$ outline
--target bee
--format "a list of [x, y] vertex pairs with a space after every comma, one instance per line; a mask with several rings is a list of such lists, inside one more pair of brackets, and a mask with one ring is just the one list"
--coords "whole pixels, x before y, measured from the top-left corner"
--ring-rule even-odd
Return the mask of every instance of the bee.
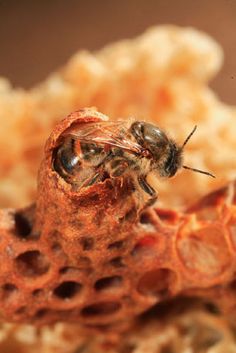
[[123, 176], [130, 173], [135, 177], [140, 187], [155, 200], [156, 192], [148, 183], [146, 177], [150, 172], [154, 172], [160, 176], [169, 178], [174, 176], [180, 168], [184, 168], [213, 177], [211, 173], [183, 165], [183, 151], [185, 146], [195, 131], [197, 127], [195, 126], [182, 145], [180, 146], [158, 127], [152, 124], [142, 121], [127, 122], [123, 121], [111, 122], [105, 121], [75, 125], [68, 129], [62, 136], [62, 140], [54, 154], [53, 162], [55, 171], [77, 190], [83, 187], [87, 187], [99, 182], [103, 182], [107, 178], [114, 178]]

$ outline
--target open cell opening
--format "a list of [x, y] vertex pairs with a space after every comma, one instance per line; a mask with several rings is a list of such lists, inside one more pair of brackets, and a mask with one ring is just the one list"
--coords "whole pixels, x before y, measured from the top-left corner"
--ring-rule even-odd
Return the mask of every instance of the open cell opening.
[[91, 237], [83, 237], [80, 239], [80, 243], [81, 245], [83, 250], [86, 251], [92, 250], [94, 246], [94, 239]]
[[21, 238], [27, 238], [31, 233], [31, 225], [28, 220], [22, 213], [18, 212], [14, 214], [15, 226], [16, 235]]
[[50, 265], [50, 264], [47, 258], [44, 254], [37, 250], [31, 250], [25, 252], [21, 254], [15, 259], [15, 263], [17, 271], [23, 276], [28, 277], [33, 277], [42, 275], [48, 272]]
[[124, 244], [125, 244], [124, 240], [119, 240], [114, 242], [113, 242], [108, 245], [108, 249], [111, 250], [118, 250], [122, 248], [123, 248]]
[[164, 296], [168, 294], [170, 284], [175, 276], [174, 272], [168, 269], [155, 269], [147, 272], [141, 277], [138, 283], [137, 288], [140, 293], [144, 295]]
[[2, 296], [3, 300], [8, 300], [12, 298], [12, 296], [13, 296], [19, 291], [17, 287], [14, 284], [10, 283], [5, 283], [2, 287]]
[[83, 308], [81, 314], [85, 317], [90, 317], [104, 315], [108, 315], [112, 314], [116, 312], [121, 308], [121, 304], [119, 302], [109, 301], [100, 302], [87, 306]]
[[66, 282], [62, 282], [59, 286], [54, 289], [54, 295], [59, 298], [62, 299], [70, 299], [74, 297], [81, 291], [82, 287], [83, 286], [79, 283], [74, 281], [64, 281]]
[[111, 276], [109, 277], [105, 277], [100, 279], [96, 281], [95, 286], [94, 286], [97, 291], [111, 290], [114, 289], [121, 287], [122, 283], [123, 280], [121, 276]]
[[111, 265], [116, 268], [126, 267], [124, 266], [126, 265], [124, 265], [122, 257], [118, 256], [119, 257], [116, 257], [112, 259], [109, 261], [110, 265]]

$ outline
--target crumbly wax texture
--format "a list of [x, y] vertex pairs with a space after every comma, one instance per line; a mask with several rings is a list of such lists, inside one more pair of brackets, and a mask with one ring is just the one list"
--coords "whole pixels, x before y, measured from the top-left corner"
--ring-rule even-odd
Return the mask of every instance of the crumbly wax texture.
[[181, 315], [174, 312], [158, 321], [153, 317], [149, 321], [145, 320], [136, 324], [131, 331], [125, 334], [121, 340], [115, 337], [109, 343], [104, 336], [92, 337], [80, 336], [77, 325], [68, 325], [60, 324], [50, 327], [37, 328], [27, 325], [4, 324], [1, 326], [0, 345], [1, 353], [8, 353], [10, 348], [12, 352], [35, 353], [105, 353], [122, 353], [126, 352], [135, 353], [161, 353], [166, 352], [181, 353], [185, 352], [220, 353], [235, 353], [235, 339], [230, 324], [221, 317], [208, 312], [205, 308], [193, 303], [192, 309], [181, 311]]
[[[96, 106], [99, 110], [113, 118], [126, 118], [131, 116], [140, 119], [150, 120], [158, 125], [180, 144], [197, 123], [198, 129], [186, 148], [185, 163], [196, 168], [206, 169], [217, 175], [216, 180], [188, 171], [181, 172], [174, 180], [153, 180], [159, 194], [159, 203], [168, 206], [184, 206], [212, 189], [219, 187], [234, 176], [236, 160], [232, 156], [235, 135], [233, 122], [236, 114], [235, 109], [222, 104], [208, 87], [208, 83], [218, 71], [222, 62], [222, 50], [210, 37], [191, 28], [180, 28], [173, 26], [160, 26], [149, 30], [135, 39], [119, 41], [95, 53], [84, 51], [76, 53], [63, 68], [53, 74], [44, 82], [28, 91], [21, 89], [13, 89], [5, 79], [0, 80], [0, 117], [1, 121], [0, 138], [1, 163], [0, 168], [0, 206], [5, 207], [18, 207], [27, 204], [35, 198], [37, 172], [41, 158], [44, 141], [57, 121], [71, 112], [85, 106]], [[186, 182], [191, 184], [191, 193], [185, 188]]]
[[[95, 106], [101, 111], [111, 117], [145, 119], [156, 123], [180, 144], [196, 123], [199, 128], [186, 147], [185, 164], [210, 171], [218, 177], [214, 180], [185, 170], [174, 179], [168, 180], [152, 180], [159, 192], [159, 205], [183, 207], [235, 177], [236, 161], [234, 157], [236, 108], [223, 105], [208, 86], [208, 82], [216, 75], [222, 64], [222, 51], [216, 42], [205, 34], [190, 28], [181, 28], [173, 26], [160, 26], [149, 30], [135, 39], [125, 40], [111, 45], [95, 53], [84, 51], [76, 53], [65, 66], [51, 75], [46, 81], [27, 91], [20, 89], [13, 89], [6, 79], [0, 79], [0, 152], [1, 156], [0, 171], [0, 207], [17, 207], [24, 206], [35, 199], [36, 178], [45, 140], [55, 124], [70, 112], [86, 106]], [[236, 350], [235, 340], [230, 327], [224, 317], [212, 315], [204, 309], [195, 311], [190, 309], [185, 315], [168, 318], [160, 324], [157, 320], [130, 332], [123, 338], [120, 351], [99, 338], [93, 341], [79, 336], [78, 326], [58, 323], [52, 327], [35, 328], [31, 326], [2, 323], [0, 330], [0, 352], [4, 353], [13, 350], [28, 353], [68, 353], [81, 352], [86, 353], [103, 352], [162, 353], [168, 349], [178, 353], [200, 351], [210, 353], [232, 352]], [[196, 348], [199, 337], [203, 338], [201, 347]], [[191, 192], [185, 187], [191, 184]]]

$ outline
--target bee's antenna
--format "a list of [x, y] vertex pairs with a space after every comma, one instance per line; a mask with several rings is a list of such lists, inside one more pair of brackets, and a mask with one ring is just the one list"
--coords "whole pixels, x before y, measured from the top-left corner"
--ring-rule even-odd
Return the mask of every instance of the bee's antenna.
[[[208, 172], [204, 171], [194, 168], [192, 168], [184, 165], [182, 166], [185, 170], [186, 169], [196, 172], [210, 176], [213, 178], [214, 178], [216, 177], [212, 174]], [[197, 125], [195, 125], [193, 129], [187, 137], [184, 142], [181, 148], [182, 151], [184, 147], [187, 143], [196, 130], [197, 129]]]
[[[185, 170], [186, 169], [196, 172], [210, 176], [214, 178], [216, 177], [212, 174], [208, 172], [204, 171], [194, 168], [192, 168], [184, 165], [182, 166]], [[191, 137], [192, 133], [196, 130], [193, 130], [193, 131], [190, 135]], [[189, 139], [188, 137], [187, 139]]]
[[193, 129], [189, 135], [188, 135], [183, 144], [181, 148], [181, 150], [182, 150], [189, 140], [196, 130], [197, 129], [197, 125], [195, 125]]

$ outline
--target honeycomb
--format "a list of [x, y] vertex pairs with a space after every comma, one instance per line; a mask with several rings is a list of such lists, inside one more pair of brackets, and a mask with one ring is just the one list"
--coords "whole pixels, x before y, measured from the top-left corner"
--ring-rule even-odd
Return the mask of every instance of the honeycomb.
[[59, 175], [53, 167], [54, 151], [65, 131], [75, 123], [82, 124], [99, 121], [106, 121], [107, 117], [93, 109], [84, 109], [72, 114], [57, 125], [46, 143], [45, 156], [40, 168], [38, 184], [38, 196], [36, 204], [24, 209], [9, 209], [1, 210], [0, 218], [2, 267], [1, 272], [1, 315], [4, 320], [39, 325], [51, 324], [58, 321], [77, 322], [87, 329], [102, 331], [124, 331], [139, 314], [159, 303], [174, 297], [180, 294], [198, 296], [216, 303], [224, 310], [232, 311], [235, 307], [234, 291], [235, 283], [235, 204], [236, 200], [234, 183], [206, 197], [183, 213], [148, 206], [147, 194], [144, 190], [133, 187], [132, 178], [129, 173], [84, 187], [77, 191]]
[[[191, 28], [181, 28], [174, 26], [159, 26], [134, 39], [115, 43], [95, 53], [79, 52], [60, 70], [54, 73], [41, 84], [28, 91], [11, 87], [6, 79], [0, 79], [0, 116], [1, 120], [0, 139], [1, 162], [0, 169], [0, 203], [3, 208], [0, 212], [1, 257], [0, 282], [1, 323], [0, 330], [0, 353], [82, 353], [106, 352], [125, 353], [201, 352], [214, 353], [235, 352], [235, 329], [228, 319], [235, 323], [235, 184], [231, 182], [235, 177], [234, 147], [235, 143], [235, 107], [230, 107], [221, 102], [207, 85], [222, 63], [222, 50], [209, 36]], [[116, 207], [120, 221], [112, 216], [112, 221], [118, 221], [112, 237], [106, 228], [107, 238], [97, 237], [98, 226], [86, 233], [80, 227], [82, 223], [68, 224], [65, 218], [66, 210], [63, 204], [67, 193], [58, 195], [48, 188], [51, 172], [45, 170], [46, 154], [42, 165], [36, 204], [26, 208], [20, 208], [36, 200], [36, 172], [43, 154], [42, 148], [44, 141], [57, 122], [71, 111], [86, 106], [96, 106], [113, 120], [132, 117], [151, 121], [167, 131], [181, 143], [194, 125], [198, 124], [198, 130], [185, 152], [186, 163], [191, 166], [211, 171], [217, 175], [215, 181], [193, 173], [180, 173], [175, 179], [151, 181], [159, 193], [158, 207], [145, 208], [146, 200], [144, 194], [129, 195], [122, 207]], [[139, 313], [154, 306], [156, 302], [167, 313], [167, 317], [160, 311], [155, 312], [154, 320], [141, 319]], [[90, 200], [90, 205], [82, 205], [94, 218], [96, 225], [102, 219], [101, 204], [95, 210], [92, 205], [100, 200]], [[113, 312], [103, 313], [103, 303], [117, 302], [120, 307]], [[194, 308], [193, 296], [207, 301], [206, 306]], [[183, 301], [189, 309], [184, 313], [178, 311]], [[82, 315], [83, 311], [92, 306], [92, 315]], [[220, 189], [195, 203], [197, 199], [220, 187]], [[57, 225], [57, 232], [49, 232], [53, 228], [52, 217]], [[114, 338], [113, 332], [123, 330], [123, 335]], [[105, 332], [105, 344], [97, 333]], [[168, 312], [173, 303], [177, 313]], [[87, 337], [82, 328], [93, 332]], [[83, 217], [84, 230], [89, 218]], [[58, 125], [61, 133], [65, 127], [64, 123]], [[172, 298], [185, 295], [179, 302]], [[119, 190], [120, 185], [113, 185], [114, 190]], [[220, 313], [212, 303], [222, 309]], [[50, 206], [58, 205], [57, 211]], [[43, 219], [51, 221], [44, 225]], [[193, 201], [195, 205], [186, 209]], [[185, 296], [191, 296], [189, 303]]]

